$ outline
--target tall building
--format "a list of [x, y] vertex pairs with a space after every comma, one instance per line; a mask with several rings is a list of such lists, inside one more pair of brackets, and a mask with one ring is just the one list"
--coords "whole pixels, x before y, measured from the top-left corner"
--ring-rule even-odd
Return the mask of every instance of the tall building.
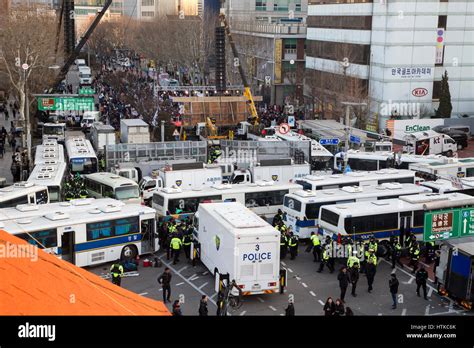
[[345, 101], [366, 102], [368, 110], [364, 117], [368, 129], [384, 129], [386, 120], [393, 116], [421, 116], [433, 114], [439, 103], [441, 76], [447, 70], [454, 115], [474, 114], [474, 43], [472, 39], [474, 32], [474, 1], [457, 0], [310, 0], [308, 8], [307, 54], [306, 65], [309, 88], [304, 92], [308, 103], [312, 104], [316, 113], [325, 118], [339, 118], [343, 111], [340, 102]]
[[[305, 61], [306, 18], [308, 0], [226, 0], [225, 6], [226, 12], [237, 47], [243, 61], [245, 71], [254, 93], [262, 95], [264, 100], [267, 104], [282, 104], [286, 102], [299, 106], [303, 106], [303, 92]], [[234, 75], [235, 83], [241, 84], [235, 67], [230, 67], [228, 75]]]
[[180, 12], [183, 16], [202, 16], [203, 14], [205, 1], [212, 1], [210, 0], [124, 0], [124, 15], [140, 20], [154, 20], [152, 19], [168, 16], [178, 16]]
[[[75, 0], [75, 8], [74, 6], [75, 17], [76, 37], [79, 38], [81, 34], [85, 32], [89, 26], [91, 22], [96, 16], [98, 11], [100, 11], [104, 2], [103, 0]], [[117, 19], [121, 18], [124, 14], [124, 2], [127, 0], [113, 0], [112, 3], [104, 15], [101, 21], [108, 21]]]

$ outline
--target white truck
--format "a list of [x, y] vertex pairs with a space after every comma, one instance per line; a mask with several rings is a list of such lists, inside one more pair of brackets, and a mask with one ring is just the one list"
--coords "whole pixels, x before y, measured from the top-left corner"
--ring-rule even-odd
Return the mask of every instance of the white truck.
[[166, 166], [159, 170], [153, 172], [151, 176], [146, 176], [141, 179], [139, 183], [140, 191], [146, 204], [151, 203], [151, 200], [155, 191], [162, 188], [175, 186], [185, 190], [195, 189], [206, 186], [210, 187], [214, 185], [218, 185], [222, 184], [222, 169], [217, 166], [210, 168], [205, 167], [202, 162], [195, 162], [197, 163], [185, 164], [175, 164], [170, 166]]
[[406, 136], [405, 139], [406, 144], [403, 149], [406, 153], [418, 155], [436, 155], [441, 154], [450, 157], [457, 152], [457, 146], [455, 141], [448, 135], [438, 133], [432, 130], [427, 130], [425, 131], [412, 133]]
[[94, 122], [91, 127], [90, 132], [90, 136], [91, 142], [96, 152], [103, 152], [106, 145], [111, 145], [116, 144], [115, 129], [110, 125], [105, 125], [101, 122]]
[[150, 142], [150, 134], [149, 127], [147, 123], [140, 119], [122, 119], [120, 122], [120, 133], [121, 137], [120, 139], [122, 143], [139, 144], [144, 144]]
[[98, 122], [100, 119], [100, 112], [98, 111], [84, 111], [81, 121], [81, 128], [89, 130], [94, 122]]
[[203, 203], [199, 205], [198, 211], [194, 216], [194, 235], [198, 243], [200, 260], [214, 275], [218, 281], [218, 274], [229, 274], [230, 281], [234, 280], [244, 295], [248, 295], [279, 292], [280, 264], [280, 232], [243, 205], [237, 202], [227, 202], [225, 203]]
[[91, 70], [89, 67], [85, 66], [79, 66], [79, 81], [81, 86], [84, 85], [91, 85], [93, 79], [92, 76]]
[[65, 138], [66, 124], [64, 123], [44, 123], [43, 126], [42, 131], [42, 135], [43, 141], [48, 140], [55, 140], [58, 142], [63, 143], [65, 142]]
[[291, 159], [285, 159], [283, 160], [261, 160], [259, 164], [253, 165], [246, 169], [237, 169], [232, 176], [231, 181], [232, 184], [244, 184], [253, 183], [259, 181], [273, 181], [281, 183], [287, 183], [304, 177], [311, 174], [311, 169], [310, 164], [306, 163], [300, 164], [292, 164]]

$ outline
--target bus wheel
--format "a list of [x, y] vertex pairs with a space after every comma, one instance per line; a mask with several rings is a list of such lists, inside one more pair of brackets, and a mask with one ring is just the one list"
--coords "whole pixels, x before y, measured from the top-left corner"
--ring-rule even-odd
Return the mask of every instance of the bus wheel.
[[136, 259], [138, 252], [137, 247], [134, 245], [126, 245], [122, 250], [121, 255], [121, 259]]

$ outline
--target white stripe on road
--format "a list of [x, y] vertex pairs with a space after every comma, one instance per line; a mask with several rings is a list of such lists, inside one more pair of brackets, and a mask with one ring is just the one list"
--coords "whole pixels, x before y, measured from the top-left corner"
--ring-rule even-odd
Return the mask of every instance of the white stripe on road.
[[307, 288], [307, 284], [303, 283], [302, 282], [302, 286], [306, 288]]
[[402, 316], [406, 316], [407, 309], [405, 307], [402, 311], [402, 315], [401, 313]]
[[301, 280], [301, 277], [297, 276], [294, 277], [298, 280]]
[[285, 314], [284, 313], [280, 313], [280, 316], [285, 316]]
[[188, 268], [188, 266], [185, 266], [181, 268], [178, 272], [180, 273], [184, 270]]
[[261, 303], [265, 302], [261, 297], [257, 297], [257, 298]]
[[240, 313], [240, 316], [244, 316], [246, 313], [246, 311], [244, 311]]
[[291, 273], [293, 273], [293, 270], [289, 268], [286, 269]]
[[324, 306], [324, 302], [322, 300], [318, 300], [319, 303], [323, 306]]
[[[398, 266], [396, 266], [397, 268], [398, 269], [407, 275], [411, 277], [415, 277], [414, 276]], [[431, 289], [436, 290], [435, 288], [428, 284], [427, 283], [427, 287]], [[390, 263], [384, 259], [381, 259], [386, 262], [386, 263], [391, 265], [391, 263]]]
[[310, 291], [310, 293], [312, 296], [316, 297], [316, 294], [312, 291]]
[[160, 288], [159, 291], [163, 291], [163, 288]]
[[208, 294], [207, 294], [198, 288], [197, 288], [195, 284], [192, 283], [175, 270], [172, 266], [172, 265], [166, 262], [161, 258], [160, 259], [163, 264], [169, 268], [180, 277], [193, 288], [198, 292], [203, 295], [204, 295], [208, 296], [211, 303], [215, 304], [216, 306], [216, 302], [212, 300], [212, 297], [213, 297], [217, 294], [216, 293], [212, 296], [210, 298]]
[[382, 313], [378, 313], [378, 316], [382, 316], [383, 314]]
[[143, 296], [148, 294], [148, 292], [143, 292], [145, 293], [141, 293], [138, 295]]
[[409, 281], [408, 280], [407, 284], [410, 284], [414, 281], [415, 277], [411, 277]]
[[211, 297], [210, 295], [210, 299], [213, 299], [217, 294], [218, 293], [214, 293]]
[[432, 297], [431, 296], [433, 292], [433, 288], [431, 287], [430, 287], [427, 294], [428, 297]]
[[268, 307], [274, 311], [278, 311], [277, 310], [275, 307], [271, 306]]
[[197, 276], [197, 273], [194, 274], [188, 278], [186, 279], [190, 280], [193, 280], [194, 277]]
[[207, 275], [209, 272], [208, 271], [204, 271], [206, 272], [202, 273], [203, 276]]
[[429, 315], [430, 307], [430, 305], [427, 305], [425, 309], [425, 316]]
[[194, 281], [198, 279], [199, 278], [201, 277], [197, 276], [191, 279], [190, 280], [190, 281]]
[[183, 282], [179, 282], [181, 283], [177, 283], [176, 286], [179, 286], [185, 283]]
[[285, 262], [281, 262], [282, 265], [285, 266], [286, 266], [286, 263]]
[[200, 286], [199, 289], [201, 289], [209, 283], [207, 282], [206, 282]]

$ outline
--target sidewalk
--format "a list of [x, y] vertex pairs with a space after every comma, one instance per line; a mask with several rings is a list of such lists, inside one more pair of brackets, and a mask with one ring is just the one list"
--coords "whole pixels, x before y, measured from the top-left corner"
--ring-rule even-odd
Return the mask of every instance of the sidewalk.
[[[0, 158], [0, 177], [5, 178], [6, 180], [6, 186], [13, 184], [13, 177], [10, 169], [12, 162], [12, 150], [7, 141], [5, 144], [5, 152], [3, 158]], [[12, 115], [13, 115], [12, 111], [9, 105], [10, 101], [9, 100], [7, 108], [10, 116], [8, 120], [6, 120], [4, 112], [0, 112], [0, 130], [3, 125], [9, 133], [11, 127], [10, 124], [11, 121], [14, 120]], [[16, 138], [17, 142], [17, 146], [21, 146], [21, 138]]]

